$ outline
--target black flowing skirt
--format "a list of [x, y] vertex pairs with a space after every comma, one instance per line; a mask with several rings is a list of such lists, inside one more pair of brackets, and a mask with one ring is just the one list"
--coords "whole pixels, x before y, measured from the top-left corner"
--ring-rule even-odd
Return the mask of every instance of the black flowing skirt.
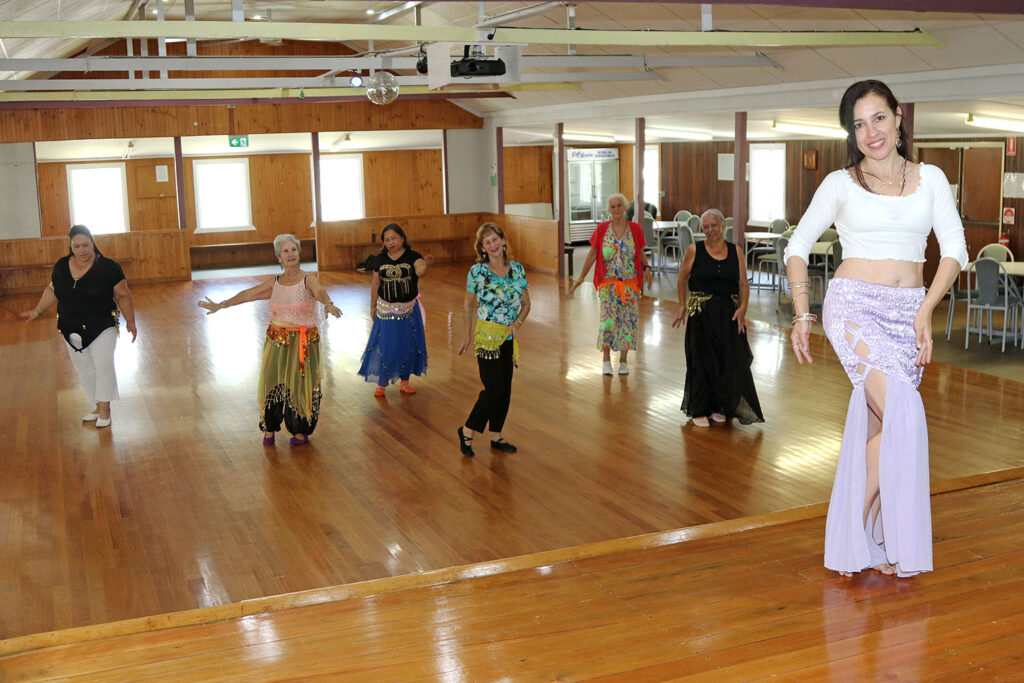
[[738, 307], [730, 296], [715, 295], [693, 307], [688, 318], [685, 335], [686, 376], [684, 396], [681, 409], [689, 417], [706, 417], [716, 412], [746, 424], [764, 421], [751, 373], [752, 355], [746, 333], [738, 334], [736, 322], [731, 319]]

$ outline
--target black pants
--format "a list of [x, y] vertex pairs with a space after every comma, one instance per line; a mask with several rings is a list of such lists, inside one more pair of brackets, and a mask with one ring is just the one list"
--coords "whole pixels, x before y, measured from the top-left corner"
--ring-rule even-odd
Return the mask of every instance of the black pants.
[[272, 400], [269, 396], [265, 403], [264, 418], [259, 425], [262, 432], [276, 432], [280, 430], [283, 421], [288, 431], [294, 435], [304, 435], [308, 436], [312, 434], [317, 424], [321, 400], [321, 392], [317, 387], [313, 392], [310, 418], [306, 419], [298, 414], [290, 405], [290, 401], [286, 398], [282, 400]]
[[479, 373], [484, 386], [464, 426], [476, 432], [485, 432], [489, 422], [491, 432], [501, 433], [509, 409], [513, 374], [513, 340], [506, 340], [499, 349], [499, 357], [495, 359], [478, 358]]

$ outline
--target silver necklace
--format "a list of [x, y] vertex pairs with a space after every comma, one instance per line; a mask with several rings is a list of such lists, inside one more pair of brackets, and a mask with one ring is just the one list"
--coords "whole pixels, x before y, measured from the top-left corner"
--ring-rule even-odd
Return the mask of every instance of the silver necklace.
[[[906, 177], [907, 159], [904, 157], [901, 169], [901, 175], [899, 179], [901, 180], [899, 196], [901, 196], [905, 188]], [[890, 181], [884, 181], [878, 176], [863, 168], [864, 173], [876, 179], [879, 184], [887, 186], [893, 186], [898, 178], [895, 178]]]

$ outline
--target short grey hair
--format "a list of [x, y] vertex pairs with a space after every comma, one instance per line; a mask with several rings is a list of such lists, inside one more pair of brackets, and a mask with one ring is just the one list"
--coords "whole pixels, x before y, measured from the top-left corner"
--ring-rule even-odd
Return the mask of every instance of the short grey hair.
[[608, 204], [610, 204], [611, 200], [616, 198], [621, 199], [624, 206], [628, 206], [629, 202], [628, 198], [624, 194], [620, 193], [612, 193], [606, 200], [605, 207], [607, 208]]
[[285, 233], [276, 236], [273, 242], [273, 245], [276, 257], [280, 258], [282, 245], [284, 242], [289, 241], [293, 242], [300, 253], [301, 253], [301, 241], [294, 235]]
[[712, 208], [703, 212], [700, 216], [701, 224], [703, 225], [704, 218], [710, 215], [714, 215], [718, 218], [720, 226], [724, 226], [726, 222], [726, 218], [720, 210], [716, 208]]

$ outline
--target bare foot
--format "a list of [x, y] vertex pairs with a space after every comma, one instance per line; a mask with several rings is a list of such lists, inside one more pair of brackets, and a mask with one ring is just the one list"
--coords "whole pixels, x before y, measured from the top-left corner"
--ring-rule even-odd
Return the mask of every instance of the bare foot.
[[873, 569], [884, 575], [892, 575], [896, 574], [896, 570], [894, 566], [889, 564], [880, 564], [875, 566], [874, 564]]
[[725, 415], [718, 413], [712, 413], [710, 417], [713, 421], [718, 423], [722, 423], [726, 421]]
[[699, 427], [706, 428], [710, 426], [710, 424], [707, 417], [693, 417], [692, 421], [694, 425]]

